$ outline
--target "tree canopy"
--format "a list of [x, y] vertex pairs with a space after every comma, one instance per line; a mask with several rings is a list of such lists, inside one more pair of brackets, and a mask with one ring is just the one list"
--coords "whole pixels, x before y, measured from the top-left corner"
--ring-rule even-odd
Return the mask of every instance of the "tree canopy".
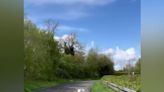
[[98, 54], [97, 50], [91, 49], [88, 54], [88, 56], [84, 55], [85, 52], [80, 48], [80, 43], [74, 34], [70, 34], [69, 38], [66, 40], [64, 40], [64, 53], [61, 52], [61, 49], [63, 49], [59, 44], [60, 42], [54, 39], [55, 33], [55, 28], [56, 30], [58, 24], [55, 24], [56, 22], [47, 21], [47, 29], [41, 29], [37, 27], [33, 22], [28, 19], [24, 19], [24, 62], [25, 60], [24, 71], [25, 79], [36, 80], [53, 80], [56, 78], [81, 78], [96, 77], [100, 77], [107, 74], [113, 74], [114, 70], [113, 67], [113, 63], [110, 58], [104, 55]]

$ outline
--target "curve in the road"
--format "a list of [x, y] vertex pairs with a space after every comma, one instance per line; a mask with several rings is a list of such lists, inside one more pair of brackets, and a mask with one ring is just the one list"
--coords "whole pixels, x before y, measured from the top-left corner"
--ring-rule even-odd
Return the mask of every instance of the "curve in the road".
[[63, 84], [56, 86], [45, 89], [43, 89], [32, 91], [35, 92], [90, 92], [91, 91], [91, 87], [94, 81], [79, 81], [79, 82], [64, 84]]

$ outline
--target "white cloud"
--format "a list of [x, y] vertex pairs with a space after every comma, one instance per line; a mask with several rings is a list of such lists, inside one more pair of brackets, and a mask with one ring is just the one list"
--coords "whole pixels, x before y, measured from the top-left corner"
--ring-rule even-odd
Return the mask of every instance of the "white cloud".
[[[26, 11], [26, 10], [37, 11], [32, 13], [34, 14], [32, 14], [34, 18], [37, 18], [37, 20], [41, 20], [49, 18], [51, 18], [65, 20], [75, 20], [81, 18], [87, 17], [91, 15], [89, 11], [89, 10], [93, 9], [92, 6], [103, 6], [111, 3], [115, 1], [117, 0], [25, 0], [25, 5], [29, 6], [28, 7], [28, 10], [26, 6], [25, 11], [26, 12], [28, 13], [28, 11]], [[47, 7], [48, 4], [54, 5], [52, 6], [54, 7], [50, 6], [52, 7]], [[35, 6], [35, 9], [31, 8], [30, 9], [31, 5]], [[41, 14], [36, 12], [40, 11], [45, 12]], [[51, 9], [52, 11], [52, 8], [55, 8], [54, 11], [50, 12]], [[47, 11], [44, 10], [45, 8], [46, 6]], [[42, 11], [43, 8], [44, 11]], [[90, 6], [92, 7], [87, 7]], [[40, 16], [41, 15], [43, 16]]]
[[58, 31], [67, 32], [77, 32], [75, 31], [81, 32], [85, 32], [90, 31], [84, 28], [73, 27], [69, 26], [62, 25], [57, 28]]
[[[89, 30], [85, 28], [74, 27], [70, 26], [63, 25], [59, 25], [56, 30], [57, 32], [61, 32], [64, 33], [65, 31], [65, 33], [78, 32], [89, 32]], [[46, 26], [44, 25], [36, 25], [41, 29], [46, 29]]]
[[[38, 20], [42, 20], [44, 19], [51, 18], [65, 20], [75, 20], [81, 18], [87, 17], [91, 15], [93, 15], [88, 11], [94, 8], [92, 6], [102, 6], [110, 4], [118, 0], [25, 0], [24, 4], [28, 6], [25, 7], [25, 12], [30, 13], [28, 12], [35, 11], [31, 13], [32, 17], [33, 17]], [[49, 7], [45, 6], [47, 5], [50, 4], [52, 5]], [[42, 11], [44, 13], [38, 13], [38, 11]], [[51, 13], [50, 10], [52, 10], [53, 7], [54, 9]], [[132, 1], [138, 1], [136, 0], [129, 0]], [[34, 8], [29, 8], [32, 6]], [[92, 7], [89, 7], [87, 6], [91, 6]], [[47, 11], [44, 10], [47, 9]], [[40, 16], [41, 15], [43, 16]]]
[[94, 48], [95, 46], [95, 42], [93, 41], [91, 41], [91, 48]]
[[[42, 11], [42, 7], [41, 9], [42, 12], [36, 13], [39, 11], [35, 10], [37, 12], [31, 12], [32, 10], [31, 8], [31, 11], [26, 11], [32, 13], [28, 15], [29, 18], [35, 21], [38, 21], [48, 19], [52, 19], [59, 20], [57, 19], [62, 20], [67, 20], [67, 21], [71, 20], [75, 20], [81, 18], [87, 17], [90, 16], [90, 15], [86, 9], [82, 9], [76, 8], [72, 6], [72, 7], [67, 8], [63, 9], [62, 9], [59, 11], [53, 11], [44, 13], [46, 12], [44, 11]], [[40, 16], [41, 15], [43, 16]]]
[[88, 51], [92, 48], [95, 48], [95, 43], [96, 42], [92, 41], [90, 43], [86, 45], [85, 50], [87, 56]]
[[67, 34], [65, 34], [60, 38], [64, 40], [68, 38], [70, 36]]
[[64, 40], [68, 38], [70, 36], [68, 34], [64, 34], [64, 35], [60, 37], [61, 36], [54, 36], [54, 39], [58, 41], [60, 40]]
[[60, 37], [56, 36], [54, 36], [54, 39], [58, 41], [61, 39]]
[[115, 1], [117, 0], [26, 0], [25, 2], [33, 3], [34, 4], [39, 5], [48, 4], [52, 4], [67, 5], [74, 5], [78, 4], [87, 5], [103, 5], [114, 2]]
[[75, 7], [70, 8], [72, 9], [67, 9], [63, 10], [60, 12], [50, 13], [46, 14], [46, 17], [52, 18], [52, 17], [56, 19], [67, 20], [75, 20], [81, 18], [90, 16], [88, 12], [83, 9], [75, 9]]
[[63, 42], [64, 41], [69, 41], [69, 39], [75, 38], [71, 35], [69, 34], [65, 34], [61, 36], [54, 36], [54, 40], [55, 38], [56, 40], [61, 42], [62, 44]]
[[118, 47], [115, 48], [117, 49], [114, 49], [110, 48], [101, 52], [100, 53], [104, 54], [110, 57], [114, 62], [114, 66], [115, 70], [119, 70], [123, 68], [126, 64], [128, 64], [129, 61], [133, 66], [135, 64], [139, 57], [139, 55], [138, 57], [134, 48], [128, 48], [127, 50], [123, 50]]

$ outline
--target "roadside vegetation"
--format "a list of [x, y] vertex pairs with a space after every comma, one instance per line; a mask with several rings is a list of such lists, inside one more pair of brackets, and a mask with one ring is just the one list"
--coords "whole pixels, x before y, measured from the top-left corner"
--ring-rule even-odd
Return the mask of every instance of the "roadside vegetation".
[[69, 81], [66, 80], [76, 79], [89, 79], [100, 78], [104, 75], [109, 75], [114, 73], [113, 65], [114, 65], [110, 58], [102, 54], [99, 54], [96, 49], [93, 48], [88, 51], [88, 54], [85, 54], [84, 50], [84, 47], [82, 47], [75, 34], [70, 34], [67, 38], [62, 40], [58, 40], [54, 39], [56, 36], [55, 32], [58, 25], [56, 22], [49, 20], [48, 19], [45, 23], [46, 28], [42, 29], [38, 27], [30, 20], [26, 18], [24, 20], [24, 63], [25, 61], [24, 70], [24, 74], [25, 86], [24, 88], [25, 92], [29, 92], [34, 89], [48, 87], [62, 83], [64, 83], [59, 80], [59, 78], [67, 81], [64, 82], [69, 82]]
[[135, 66], [132, 66], [128, 65], [123, 68], [125, 69], [115, 72], [115, 74], [113, 75], [107, 75], [102, 77], [102, 80], [104, 80], [115, 84], [120, 86], [135, 90], [138, 92], [141, 92], [141, 71], [140, 73], [141, 69], [141, 59], [140, 59], [136, 62]]
[[115, 92], [113, 90], [107, 87], [107, 85], [103, 84], [104, 83], [100, 80], [97, 80], [92, 87], [92, 91], [90, 92]]
[[[133, 78], [128, 78], [130, 77], [124, 74], [132, 72], [138, 72], [136, 73], [140, 74], [140, 60], [136, 63], [135, 67], [128, 66], [124, 68], [121, 72], [125, 75], [122, 75], [122, 73], [115, 72], [113, 68], [114, 64], [110, 58], [105, 55], [101, 54], [98, 53], [97, 49], [93, 48], [90, 49], [87, 54], [84, 50], [84, 48], [80, 42], [78, 40], [75, 34], [73, 32], [64, 39], [57, 40], [53, 38], [57, 37], [56, 36], [56, 29], [59, 25], [57, 23], [51, 20], [47, 20], [45, 23], [46, 28], [42, 29], [38, 27], [30, 20], [26, 18], [24, 20], [24, 63], [25, 61], [24, 70], [24, 76], [25, 84], [24, 88], [25, 92], [30, 92], [35, 89], [41, 88], [45, 88], [60, 84], [61, 83], [72, 82], [75, 80], [79, 80], [96, 79], [101, 78], [108, 81], [118, 84], [118, 85], [138, 90], [140, 89], [140, 75], [137, 75], [133, 76]], [[113, 92], [103, 84], [101, 80], [94, 83], [92, 92]], [[108, 76], [103, 76], [105, 75], [110, 75]]]
[[141, 92], [141, 73], [140, 75], [141, 67], [141, 59], [139, 59], [135, 65], [136, 66], [129, 66], [129, 65], [123, 68], [125, 69], [117, 71], [112, 75], [106, 75], [101, 78], [102, 79], [97, 82], [96, 81], [93, 87], [94, 91], [92, 92], [99, 92], [95, 90], [99, 90], [100, 89], [99, 85], [100, 86], [99, 84], [104, 85], [104, 89], [106, 89], [105, 85], [106, 86], [108, 85], [100, 84], [104, 81], [108, 81], [109, 83], [113, 83], [119, 86], [125, 87], [136, 91], [139, 92]]
[[112, 75], [108, 75], [110, 76], [105, 76], [101, 79], [107, 81], [109, 81], [107, 82], [113, 83], [117, 85], [131, 89], [138, 91], [140, 90], [141, 85], [140, 81], [141, 83], [141, 80], [140, 75], [135, 75], [130, 77], [127, 75], [122, 75], [118, 76]]

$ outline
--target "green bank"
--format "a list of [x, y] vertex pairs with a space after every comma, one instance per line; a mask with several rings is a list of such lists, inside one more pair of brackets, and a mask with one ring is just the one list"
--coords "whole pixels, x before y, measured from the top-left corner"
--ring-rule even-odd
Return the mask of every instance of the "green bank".
[[107, 87], [108, 86], [104, 84], [101, 80], [97, 80], [97, 82], [96, 80], [92, 87], [92, 91], [90, 92], [115, 92], [113, 90]]

